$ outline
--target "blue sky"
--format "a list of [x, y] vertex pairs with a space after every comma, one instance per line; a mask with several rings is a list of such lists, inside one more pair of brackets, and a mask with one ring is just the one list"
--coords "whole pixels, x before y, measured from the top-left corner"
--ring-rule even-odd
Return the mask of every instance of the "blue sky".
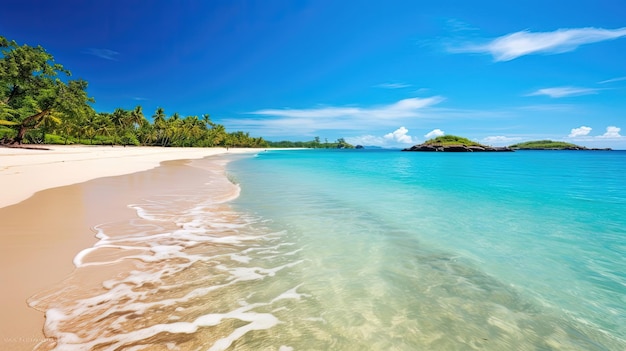
[[564, 140], [591, 147], [626, 148], [626, 18], [621, 0], [569, 1], [368, 1], [284, 0], [234, 1], [51, 1], [6, 0], [0, 13], [0, 35], [31, 45], [41, 45], [76, 76], [87, 80], [98, 112], [141, 105], [148, 117], [161, 105], [168, 114], [195, 115], [209, 113], [216, 122], [224, 124], [229, 131], [243, 130], [270, 140], [311, 140], [316, 136], [330, 140], [342, 137], [351, 143], [392, 147], [411, 145], [444, 133], [464, 136], [492, 145], [506, 145], [520, 141], [542, 139]]

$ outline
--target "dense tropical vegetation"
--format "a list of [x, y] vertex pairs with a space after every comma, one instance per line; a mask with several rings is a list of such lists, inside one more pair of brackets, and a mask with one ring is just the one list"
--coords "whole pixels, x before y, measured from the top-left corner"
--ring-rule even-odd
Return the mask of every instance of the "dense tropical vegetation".
[[315, 137], [313, 141], [281, 141], [275, 142], [269, 141], [267, 142], [269, 147], [284, 148], [321, 148], [344, 149], [351, 149], [355, 147], [348, 143], [342, 138], [337, 139], [335, 142], [328, 142], [327, 138], [323, 143], [319, 137]]
[[452, 135], [445, 135], [441, 136], [425, 141], [422, 145], [426, 145], [449, 146], [454, 145], [473, 146], [485, 146], [466, 138], [458, 136]]
[[510, 146], [510, 148], [517, 149], [531, 149], [529, 150], [536, 149], [587, 149], [584, 147], [580, 146], [570, 143], [560, 141], [544, 140], [539, 140], [537, 141], [531, 141], [519, 143]]
[[240, 131], [228, 133], [223, 125], [212, 122], [208, 113], [201, 116], [181, 116], [177, 113], [168, 116], [163, 108], [158, 108], [151, 117], [152, 122], [145, 116], [141, 106], [128, 110], [119, 107], [111, 113], [94, 111], [92, 104], [96, 101], [87, 95], [87, 82], [80, 79], [71, 79], [71, 73], [60, 64], [56, 63], [52, 55], [40, 46], [19, 45], [0, 36], [0, 144], [44, 143], [61, 144], [79, 143], [84, 144], [178, 146], [184, 147], [197, 146], [268, 147], [268, 143], [262, 138], [251, 137], [248, 133]]

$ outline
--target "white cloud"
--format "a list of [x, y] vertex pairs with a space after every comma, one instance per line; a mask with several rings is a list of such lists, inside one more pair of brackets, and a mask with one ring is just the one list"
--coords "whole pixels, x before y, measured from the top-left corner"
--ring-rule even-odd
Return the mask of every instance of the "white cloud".
[[522, 56], [541, 53], [548, 54], [557, 54], [572, 51], [576, 49], [581, 45], [587, 44], [620, 38], [626, 36], [626, 27], [615, 29], [613, 30], [600, 28], [586, 27], [588, 28], [560, 29], [550, 32], [540, 32], [520, 31], [497, 38], [483, 45], [469, 45], [451, 49], [452, 52], [477, 53], [484, 53], [491, 54], [495, 61], [507, 61], [515, 59]]
[[521, 140], [521, 138], [519, 137], [496, 136], [495, 136], [489, 136], [482, 139], [482, 142], [489, 145], [500, 144], [506, 144], [517, 141]]
[[435, 129], [426, 134], [424, 136], [428, 139], [440, 136], [442, 136], [446, 133], [440, 129]]
[[592, 129], [591, 127], [582, 126], [578, 128], [573, 128], [568, 136], [570, 138], [574, 138], [578, 141], [596, 141], [606, 139], [622, 139], [625, 137], [620, 134], [621, 128], [614, 126], [610, 126], [606, 127], [606, 131], [604, 134], [600, 135], [593, 136], [589, 135]]
[[591, 132], [592, 128], [586, 126], [582, 126], [578, 128], [573, 128], [568, 136], [568, 137], [573, 138], [584, 136], [586, 136]]
[[540, 89], [534, 92], [527, 95], [528, 96], [533, 96], [544, 95], [548, 96], [552, 98], [559, 98], [573, 96], [588, 95], [593, 94], [597, 94], [599, 89], [586, 88], [566, 86], [567, 87], [560, 87], [548, 88]]
[[405, 144], [415, 143], [414, 138], [409, 135], [408, 134], [408, 129], [407, 129], [403, 126], [393, 132], [389, 133], [384, 136], [385, 139], [395, 142]]
[[619, 133], [621, 130], [621, 128], [614, 126], [609, 126], [606, 128], [606, 132], [602, 135], [597, 137], [602, 138], [607, 138], [616, 139], [624, 137], [619, 134]]
[[86, 50], [85, 49], [84, 53], [91, 55], [108, 60], [110, 60], [117, 61], [117, 57], [120, 53], [109, 49], [104, 49], [90, 48]]
[[345, 140], [349, 143], [355, 145], [377, 146], [384, 147], [405, 146], [408, 144], [415, 144], [418, 142], [417, 138], [413, 137], [408, 134], [409, 130], [403, 126], [394, 131], [386, 134], [382, 137], [370, 135], [365, 135], [354, 137], [346, 137]]

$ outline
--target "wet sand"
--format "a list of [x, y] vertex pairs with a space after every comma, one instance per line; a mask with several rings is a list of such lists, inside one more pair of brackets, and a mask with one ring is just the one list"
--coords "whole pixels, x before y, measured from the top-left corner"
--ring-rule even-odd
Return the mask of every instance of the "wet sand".
[[[203, 162], [205, 169], [188, 165], [191, 161], [169, 161], [156, 168], [152, 166], [159, 156], [149, 155], [142, 161], [141, 152], [132, 156], [123, 156], [117, 160], [110, 154], [104, 160], [93, 156], [102, 148], [93, 148], [90, 154], [81, 152], [70, 154], [78, 159], [61, 161], [51, 154], [46, 158], [37, 151], [32, 154], [27, 154], [24, 162], [23, 150], [18, 151], [21, 165], [0, 149], [0, 168], [5, 174], [0, 173], [0, 178], [9, 190], [3, 193], [0, 206], [25, 196], [34, 189], [79, 179], [94, 178], [99, 169], [122, 164], [109, 173], [137, 173], [94, 179], [81, 183], [53, 188], [41, 191], [23, 201], [0, 208], [0, 238], [2, 245], [0, 260], [0, 282], [2, 289], [0, 327], [0, 350], [30, 350], [44, 339], [42, 331], [44, 315], [28, 306], [26, 300], [31, 296], [60, 282], [74, 270], [73, 259], [81, 250], [92, 246], [96, 242], [94, 226], [99, 224], [136, 218], [137, 214], [128, 204], [134, 203], [149, 195], [161, 192], [175, 192], [177, 184], [203, 183], [209, 177], [225, 177], [219, 161], [208, 165]], [[22, 178], [18, 175], [6, 175], [7, 170], [24, 172]], [[178, 152], [165, 157], [185, 157], [186, 152]], [[201, 156], [202, 152], [194, 149], [191, 158]], [[79, 168], [84, 170], [82, 175], [70, 174]], [[36, 183], [22, 187], [27, 180]], [[150, 169], [145, 171], [136, 172], [136, 168]], [[133, 161], [127, 158], [132, 157], [136, 166], [129, 166]], [[37, 178], [48, 180], [37, 183]], [[252, 153], [258, 150], [243, 150]], [[212, 151], [207, 154], [221, 153]], [[62, 157], [69, 155], [61, 152]]]

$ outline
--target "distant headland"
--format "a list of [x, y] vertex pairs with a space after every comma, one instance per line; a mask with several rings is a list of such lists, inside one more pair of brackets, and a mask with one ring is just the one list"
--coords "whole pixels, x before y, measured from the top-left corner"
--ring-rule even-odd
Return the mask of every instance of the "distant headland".
[[508, 147], [515, 150], [590, 150], [607, 151], [612, 149], [610, 148], [589, 148], [582, 146], [577, 145], [570, 143], [560, 141], [544, 140], [537, 141], [524, 142], [512, 145]]
[[414, 151], [437, 152], [509, 152], [514, 151], [508, 147], [494, 147], [481, 144], [470, 140], [466, 138], [452, 135], [446, 135], [444, 136], [440, 136], [429, 140], [421, 144], [415, 145], [409, 148], [406, 148], [401, 151]]
[[548, 140], [531, 141], [519, 143], [505, 147], [495, 147], [484, 145], [463, 137], [451, 135], [446, 135], [427, 140], [426, 142], [401, 150], [404, 151], [441, 152], [511, 152], [517, 150], [582, 150], [607, 151], [612, 148], [589, 148], [565, 142]]

